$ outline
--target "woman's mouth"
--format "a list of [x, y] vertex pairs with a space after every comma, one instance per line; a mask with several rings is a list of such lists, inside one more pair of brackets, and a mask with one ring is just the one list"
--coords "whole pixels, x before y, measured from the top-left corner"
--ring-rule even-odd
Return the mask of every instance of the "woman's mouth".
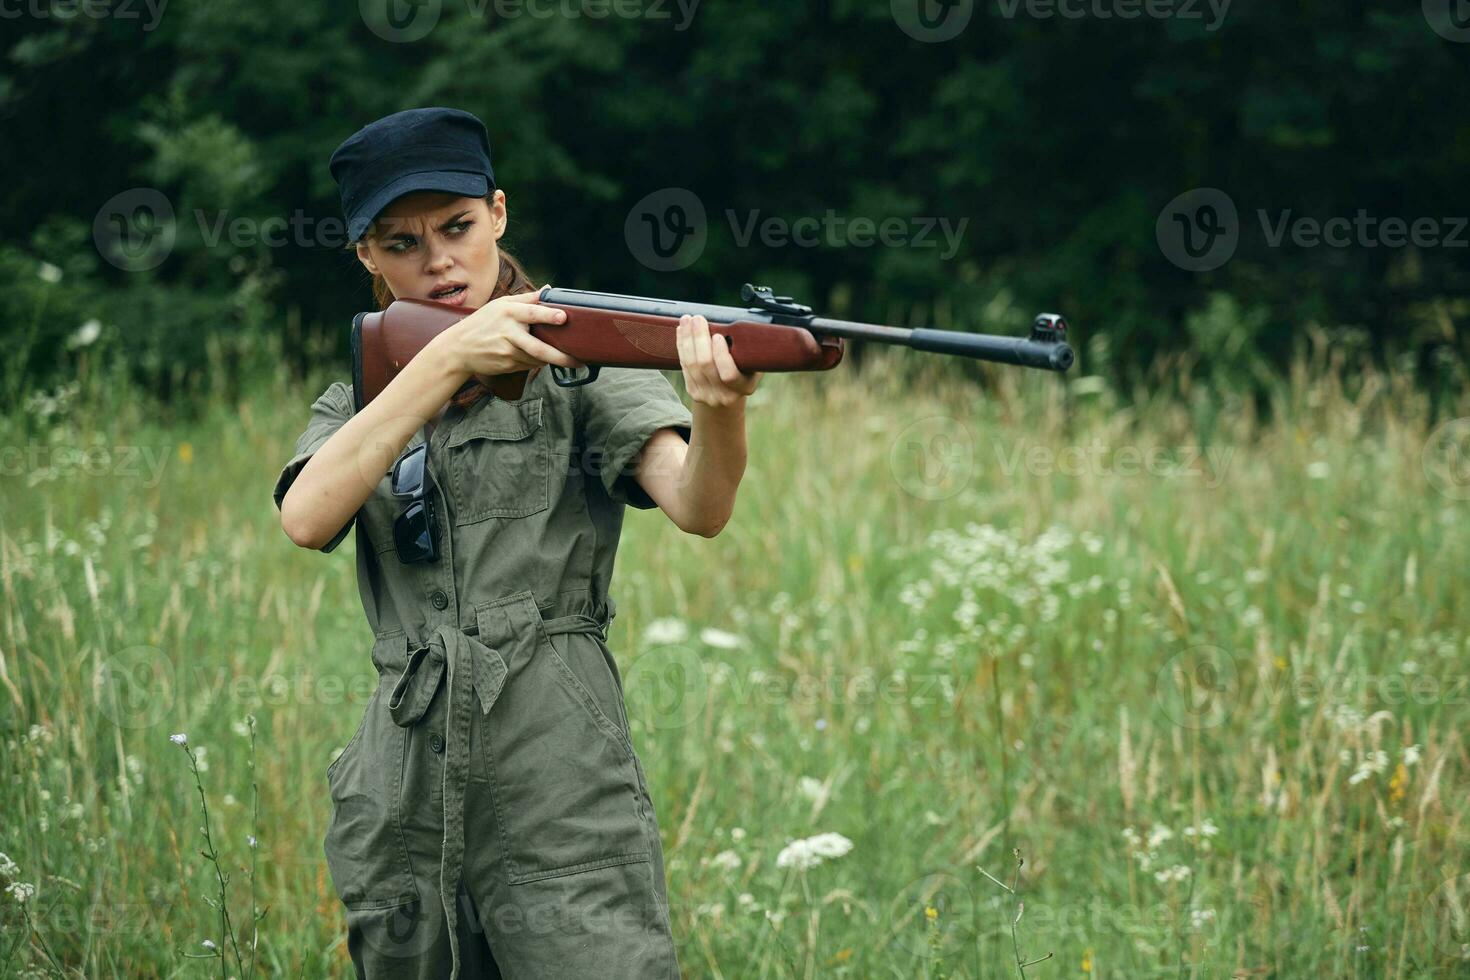
[[468, 295], [468, 287], [461, 283], [452, 283], [437, 287], [430, 292], [429, 299], [450, 305], [463, 305]]

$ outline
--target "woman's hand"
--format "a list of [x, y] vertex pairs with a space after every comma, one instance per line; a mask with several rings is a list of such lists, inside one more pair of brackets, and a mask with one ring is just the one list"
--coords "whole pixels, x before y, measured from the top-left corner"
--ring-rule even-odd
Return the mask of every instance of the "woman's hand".
[[763, 376], [762, 372], [744, 373], [735, 364], [725, 337], [719, 334], [711, 335], [707, 319], [703, 315], [681, 316], [676, 333], [677, 347], [687, 390], [695, 402], [714, 407], [726, 407], [736, 404], [754, 392]]
[[575, 369], [583, 366], [580, 361], [531, 335], [529, 325], [540, 323], [557, 324], [565, 322], [565, 312], [539, 304], [539, 289], [525, 293], [503, 296], [482, 306], [436, 337], [434, 342], [440, 344], [455, 370], [483, 378], [529, 370], [533, 373], [547, 363]]

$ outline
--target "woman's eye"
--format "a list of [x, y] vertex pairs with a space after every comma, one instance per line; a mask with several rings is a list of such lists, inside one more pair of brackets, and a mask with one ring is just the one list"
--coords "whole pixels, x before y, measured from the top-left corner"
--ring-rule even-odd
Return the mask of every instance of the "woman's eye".
[[457, 222], [449, 227], [456, 233], [454, 234], [461, 234], [469, 227], [473, 224], [473, 221], [466, 220], [464, 221]]
[[411, 241], [400, 240], [389, 246], [388, 251], [396, 253], [401, 253], [405, 251], [415, 243]]

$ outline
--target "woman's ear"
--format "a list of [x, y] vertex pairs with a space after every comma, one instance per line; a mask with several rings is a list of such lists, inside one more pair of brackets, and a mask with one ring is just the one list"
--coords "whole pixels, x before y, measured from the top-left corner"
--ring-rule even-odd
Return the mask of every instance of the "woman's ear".
[[364, 243], [358, 243], [356, 246], [357, 257], [370, 274], [379, 275], [379, 270], [372, 258], [370, 249]]
[[506, 198], [503, 190], [497, 188], [492, 194], [488, 204], [491, 226], [498, 241], [503, 235], [506, 229], [508, 221]]

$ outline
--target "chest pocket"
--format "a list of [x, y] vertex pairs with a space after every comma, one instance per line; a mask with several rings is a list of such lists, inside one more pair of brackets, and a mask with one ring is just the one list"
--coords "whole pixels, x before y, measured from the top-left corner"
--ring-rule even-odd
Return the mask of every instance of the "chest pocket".
[[479, 405], [473, 415], [462, 420], [448, 438], [449, 474], [457, 507], [456, 527], [493, 518], [522, 518], [544, 511], [549, 505], [549, 484], [551, 473], [549, 434], [543, 423], [543, 398], [537, 397], [509, 402], [497, 398]]

